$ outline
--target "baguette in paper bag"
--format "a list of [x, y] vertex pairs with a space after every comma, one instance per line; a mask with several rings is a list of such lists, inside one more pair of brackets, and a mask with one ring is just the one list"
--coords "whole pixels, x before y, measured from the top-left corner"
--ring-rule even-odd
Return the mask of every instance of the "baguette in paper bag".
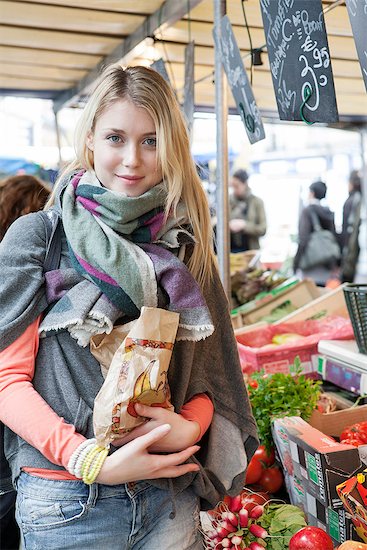
[[[127, 335], [114, 354], [104, 382], [95, 399], [93, 417], [94, 432], [99, 446], [107, 446], [115, 439], [119, 438], [146, 421], [136, 414], [134, 406], [138, 402], [151, 406], [160, 406], [172, 410], [167, 375], [179, 321], [179, 314], [158, 308], [143, 307], [139, 318], [134, 322], [129, 324], [130, 329]], [[111, 352], [111, 332], [107, 345], [109, 350], [107, 354]], [[103, 352], [103, 340], [98, 346], [99, 353]]]

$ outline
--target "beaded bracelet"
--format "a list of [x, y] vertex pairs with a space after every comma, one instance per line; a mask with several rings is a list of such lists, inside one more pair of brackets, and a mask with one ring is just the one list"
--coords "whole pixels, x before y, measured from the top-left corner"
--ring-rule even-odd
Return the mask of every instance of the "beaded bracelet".
[[68, 466], [67, 467], [68, 471], [89, 485], [95, 482], [95, 481], [109, 452], [109, 448], [98, 446], [95, 438], [86, 440], [81, 444], [77, 448], [72, 454], [68, 462]]
[[109, 450], [108, 448], [103, 448], [99, 447], [98, 453], [94, 458], [89, 469], [84, 471], [83, 478], [84, 483], [89, 485], [94, 483], [101, 469], [108, 454]]
[[93, 439], [87, 439], [77, 447], [70, 457], [69, 461], [68, 462], [67, 469], [71, 474], [75, 475], [75, 467], [78, 459], [81, 453], [85, 448], [90, 446], [91, 445], [96, 443], [96, 441], [93, 437]]

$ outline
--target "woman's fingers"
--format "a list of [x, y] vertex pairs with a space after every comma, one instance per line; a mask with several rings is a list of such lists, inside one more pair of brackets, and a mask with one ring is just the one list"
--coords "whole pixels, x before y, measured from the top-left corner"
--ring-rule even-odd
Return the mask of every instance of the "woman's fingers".
[[132, 444], [137, 444], [138, 448], [145, 449], [147, 448], [167, 435], [171, 429], [171, 426], [168, 424], [164, 424], [157, 427], [147, 433], [140, 436], [135, 439]]

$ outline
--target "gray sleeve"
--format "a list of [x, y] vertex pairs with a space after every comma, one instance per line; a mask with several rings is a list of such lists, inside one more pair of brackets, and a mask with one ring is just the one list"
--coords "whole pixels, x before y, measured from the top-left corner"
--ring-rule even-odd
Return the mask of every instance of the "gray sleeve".
[[4, 349], [18, 338], [24, 331], [47, 307], [47, 303], [44, 282], [43, 266], [46, 252], [46, 239], [45, 228], [42, 218], [36, 213], [31, 213], [16, 220], [10, 227], [0, 245], [0, 350]]

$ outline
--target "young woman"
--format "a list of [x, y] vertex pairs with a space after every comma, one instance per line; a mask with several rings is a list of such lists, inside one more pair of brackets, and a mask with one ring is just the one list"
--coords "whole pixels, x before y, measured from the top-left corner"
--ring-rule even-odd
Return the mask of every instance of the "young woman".
[[[1, 274], [0, 359], [0, 417], [8, 427], [5, 449], [18, 491], [17, 514], [25, 548], [90, 549], [203, 549], [199, 526], [199, 510], [213, 507], [226, 492], [237, 494], [242, 487], [245, 469], [257, 445], [256, 430], [243, 381], [226, 299], [213, 262], [209, 209], [191, 154], [186, 127], [174, 93], [156, 71], [142, 67], [107, 67], [82, 114], [76, 133], [76, 159], [62, 176], [49, 206], [61, 212], [64, 234], [59, 269], [43, 274], [46, 247], [45, 228], [34, 213], [18, 220], [7, 233], [0, 249]], [[88, 339], [95, 333], [111, 332], [112, 327], [138, 317], [143, 305], [164, 307], [180, 313], [180, 324], [168, 375], [174, 412], [161, 408], [136, 405], [136, 412], [148, 420], [132, 432], [133, 439], [109, 450], [108, 457], [94, 444], [92, 423], [93, 401], [103, 382], [102, 369], [89, 350]]]

